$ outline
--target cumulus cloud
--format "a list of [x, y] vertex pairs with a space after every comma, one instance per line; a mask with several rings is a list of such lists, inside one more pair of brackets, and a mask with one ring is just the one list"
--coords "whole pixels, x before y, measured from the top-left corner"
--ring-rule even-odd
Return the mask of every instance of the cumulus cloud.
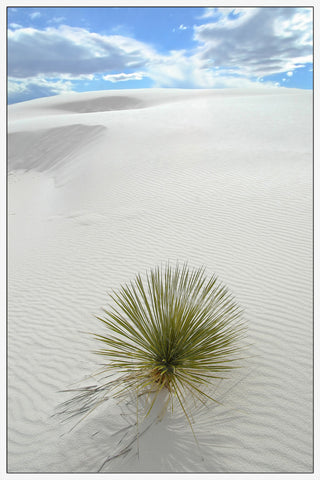
[[[23, 99], [56, 94], [72, 90], [73, 81], [83, 79], [93, 80], [100, 79], [113, 83], [131, 80], [141, 80], [146, 77], [151, 78], [155, 87], [200, 88], [211, 88], [261, 86], [263, 77], [278, 73], [290, 77], [296, 69], [312, 61], [312, 10], [308, 8], [266, 8], [213, 8], [205, 9], [203, 17], [207, 22], [193, 26], [194, 49], [190, 50], [172, 50], [161, 54], [148, 44], [131, 37], [117, 34], [107, 35], [91, 32], [84, 28], [71, 27], [66, 25], [50, 26], [44, 29], [23, 28], [16, 24], [11, 24], [8, 33], [8, 73], [10, 82], [9, 97]], [[188, 28], [183, 24], [176, 28], [182, 31]], [[52, 19], [60, 22], [62, 18]], [[262, 85], [269, 85], [265, 80]]]
[[136, 72], [132, 73], [126, 73], [112, 74], [103, 76], [104, 81], [109, 81], [115, 83], [121, 81], [138, 80], [142, 80], [147, 74], [144, 72]]
[[204, 24], [194, 27], [194, 38], [202, 44], [198, 53], [202, 61], [206, 62], [207, 66], [221, 66], [225, 68], [236, 68], [245, 76], [255, 76], [260, 77], [296, 68], [300, 65], [312, 61], [312, 10], [307, 8], [263, 8], [233, 9], [234, 16], [230, 19], [230, 9], [223, 8], [214, 13], [221, 16], [218, 22]]
[[[148, 75], [154, 82], [154, 87], [197, 88], [231, 88], [260, 87], [261, 84], [245, 77], [241, 76], [236, 69], [214, 68], [205, 68], [204, 64], [197, 55], [187, 56], [185, 52], [177, 51], [172, 51], [170, 55], [153, 64], [149, 70]], [[266, 81], [265, 86], [270, 85]]]
[[41, 74], [51, 78], [61, 74], [69, 74], [75, 76], [84, 74], [105, 73], [116, 70], [122, 71], [129, 68], [140, 68], [145, 65], [154, 54], [150, 47], [134, 39], [118, 35], [106, 36], [90, 32], [84, 29], [66, 26], [61, 26], [57, 28], [50, 27], [44, 30], [39, 30], [32, 28], [25, 28], [8, 32], [8, 75], [15, 78], [35, 77]]

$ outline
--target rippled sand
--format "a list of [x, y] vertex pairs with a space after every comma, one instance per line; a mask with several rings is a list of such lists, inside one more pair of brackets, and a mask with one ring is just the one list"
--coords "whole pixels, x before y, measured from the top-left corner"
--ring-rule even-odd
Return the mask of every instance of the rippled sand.
[[[194, 426], [200, 446], [199, 451], [187, 421], [177, 412], [150, 428], [140, 439], [138, 457], [135, 443], [130, 452], [106, 463], [102, 471], [199, 472], [311, 472], [313, 468], [312, 305], [312, 94], [308, 91], [274, 89], [205, 91], [187, 90], [152, 90], [114, 91], [67, 95], [31, 101], [9, 107], [8, 168], [8, 464], [9, 472], [96, 472], [107, 458], [117, 453], [118, 430], [127, 426], [120, 407], [113, 403], [104, 405], [70, 432], [71, 424], [63, 425], [52, 415], [57, 404], [67, 397], [58, 392], [95, 371], [100, 359], [92, 353], [96, 346], [88, 333], [97, 331], [98, 323], [94, 316], [107, 301], [107, 292], [132, 278], [137, 273], [165, 262], [187, 261], [192, 266], [206, 265], [207, 274], [216, 274], [231, 290], [244, 308], [249, 327], [250, 357], [243, 363], [245, 368], [216, 385], [216, 396], [223, 404], [194, 409]], [[120, 446], [128, 443], [134, 434], [132, 428]]]

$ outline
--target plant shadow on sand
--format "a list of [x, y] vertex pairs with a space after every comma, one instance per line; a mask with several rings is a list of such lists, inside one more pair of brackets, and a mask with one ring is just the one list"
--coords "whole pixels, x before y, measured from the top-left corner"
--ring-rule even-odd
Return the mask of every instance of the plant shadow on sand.
[[[153, 269], [144, 278], [139, 275], [110, 296], [114, 303], [104, 310], [104, 317], [97, 317], [105, 328], [100, 334], [92, 334], [103, 346], [97, 353], [108, 360], [102, 366], [102, 370], [94, 375], [99, 383], [71, 389], [64, 392], [73, 393], [73, 397], [62, 402], [57, 413], [64, 420], [79, 418], [72, 430], [102, 405], [109, 414], [109, 418], [100, 419], [100, 427], [89, 436], [100, 436], [102, 423], [107, 423], [112, 444], [106, 439], [98, 441], [105, 447], [103, 463], [96, 456], [95, 471], [210, 471], [223, 470], [223, 466], [215, 460], [212, 465], [212, 445], [231, 447], [229, 440], [213, 431], [212, 419], [217, 422], [216, 408], [224, 406], [218, 398], [226, 398], [228, 391], [222, 392], [218, 387], [233, 372], [238, 370], [244, 360], [242, 340], [247, 328], [242, 316], [242, 311], [228, 289], [214, 275], [207, 279], [203, 268], [191, 269], [186, 265], [172, 267], [168, 264], [164, 267]], [[128, 425], [121, 425], [120, 419], [126, 421]], [[117, 414], [113, 405], [121, 409]], [[206, 446], [210, 447], [210, 453], [205, 451]], [[100, 459], [103, 452], [99, 449]]]
[[139, 414], [137, 422], [137, 403], [135, 397], [119, 402], [111, 397], [85, 420], [76, 420], [65, 425], [60, 440], [59, 450], [65, 465], [69, 464], [69, 472], [123, 472], [160, 472], [164, 473], [177, 472], [215, 472], [228, 473], [228, 460], [235, 450], [240, 448], [238, 435], [228, 428], [228, 434], [224, 433], [226, 424], [232, 423], [236, 425], [246, 420], [248, 400], [246, 389], [246, 378], [251, 372], [233, 372], [230, 378], [220, 381], [214, 392], [220, 405], [209, 401], [205, 404], [189, 405], [190, 418], [194, 427], [195, 437], [183, 412], [176, 404], [173, 411], [169, 408], [163, 413], [163, 398], [156, 401], [148, 417], [142, 417], [145, 410], [145, 399], [141, 398], [139, 405]]
[[183, 412], [174, 410], [174, 412], [168, 411], [159, 419], [156, 413], [162, 409], [156, 406], [154, 413], [144, 419], [137, 429], [135, 424], [127, 428], [120, 440], [120, 444], [127, 445], [121, 450], [121, 454], [109, 455], [101, 465], [101, 471], [126, 472], [211, 472], [222, 472], [227, 470], [224, 461], [224, 456], [229, 455], [231, 450], [236, 446], [237, 440], [228, 435], [216, 431], [218, 425], [224, 425], [228, 422], [236, 421], [244, 412], [222, 405], [216, 405], [209, 402], [207, 405], [197, 405], [192, 416], [193, 425], [195, 432], [194, 436]]

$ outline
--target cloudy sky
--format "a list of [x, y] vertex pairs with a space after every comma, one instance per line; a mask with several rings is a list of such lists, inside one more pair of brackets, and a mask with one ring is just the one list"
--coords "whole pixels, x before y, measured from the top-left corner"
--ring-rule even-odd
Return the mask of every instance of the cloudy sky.
[[46, 7], [36, 8], [27, 7], [7, 8], [8, 41], [8, 102], [13, 103], [62, 93], [112, 89], [147, 88], [155, 87], [168, 88], [235, 88], [265, 85], [308, 89], [312, 88], [313, 68], [313, 21], [311, 8], [252, 8], [135, 7], [63, 8]]

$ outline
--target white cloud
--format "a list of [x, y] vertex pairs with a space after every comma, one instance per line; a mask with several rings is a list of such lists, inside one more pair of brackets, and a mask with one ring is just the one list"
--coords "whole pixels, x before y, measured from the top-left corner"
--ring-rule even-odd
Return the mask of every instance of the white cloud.
[[58, 17], [54, 17], [48, 20], [47, 24], [53, 23], [58, 24], [56, 23], [61, 23], [66, 20], [66, 18], [62, 16]]
[[15, 23], [10, 23], [9, 27], [12, 29], [16, 29], [21, 28], [23, 27], [19, 24]]
[[202, 44], [198, 53], [203, 62], [207, 62], [208, 66], [221, 66], [231, 68], [238, 68], [242, 75], [249, 77], [256, 76], [264, 76], [297, 68], [299, 64], [304, 64], [312, 61], [312, 12], [310, 8], [261, 8], [235, 9], [234, 13], [239, 15], [234, 19], [229, 18], [230, 9], [225, 8], [217, 12], [220, 16], [219, 21], [194, 27], [194, 39]]
[[24, 28], [8, 32], [8, 72], [11, 77], [17, 78], [36, 77], [41, 74], [51, 78], [63, 74], [78, 75], [113, 72], [117, 70], [134, 69], [144, 66], [156, 55], [150, 47], [143, 43], [131, 38], [118, 35], [106, 36], [90, 32], [85, 29], [72, 27], [63, 25], [57, 28], [49, 27], [43, 31], [32, 28]]
[[207, 9], [206, 7], [204, 12], [201, 16], [197, 17], [201, 19], [205, 18], [209, 18], [215, 16], [217, 12], [217, 8], [212, 8], [208, 7]]
[[41, 15], [41, 13], [37, 11], [35, 12], [33, 12], [29, 15], [31, 19], [39, 18]]
[[103, 76], [104, 81], [109, 81], [115, 83], [121, 81], [138, 80], [142, 80], [147, 74], [144, 72], [137, 72], [133, 73], [128, 73], [130, 74], [125, 73], [113, 74]]
[[[156, 63], [152, 64], [148, 70], [148, 75], [154, 82], [155, 87], [196, 88], [234, 88], [261, 87], [260, 83], [241, 76], [233, 69], [232, 70], [221, 68], [214, 69], [210, 68], [205, 68], [201, 60], [196, 55], [189, 57], [185, 55], [185, 52], [173, 51], [169, 56]], [[263, 86], [271, 86], [271, 83], [265, 82]]]
[[240, 17], [247, 16], [253, 14], [255, 8], [245, 8], [223, 7], [210, 7], [206, 8], [204, 14], [197, 18], [204, 19], [209, 18], [215, 19], [215, 23], [219, 23], [220, 26], [226, 23], [226, 22], [230, 22], [230, 26], [234, 21]]
[[[87, 79], [93, 81], [98, 78], [113, 83], [130, 80], [141, 80], [149, 76], [156, 87], [199, 88], [248, 87], [250, 86], [275, 85], [269, 82], [262, 82], [262, 77], [277, 73], [290, 77], [295, 70], [312, 61], [312, 10], [304, 8], [269, 8], [211, 8], [205, 10], [205, 17], [213, 20], [194, 27], [194, 39], [197, 43], [192, 51], [180, 50], [161, 54], [147, 44], [125, 35], [106, 35], [90, 32], [84, 28], [71, 27], [66, 25], [52, 26], [43, 30], [32, 28], [19, 28], [18, 24], [11, 24], [8, 33], [8, 73], [11, 84], [9, 94], [19, 98], [36, 95], [45, 96], [72, 90], [73, 80]], [[182, 24], [175, 29], [184, 30], [188, 27]]]
[[50, 81], [41, 77], [39, 78], [18, 80], [8, 79], [8, 91], [9, 103], [15, 103], [41, 97], [45, 97], [65, 93], [72, 93], [72, 82], [59, 79]]

